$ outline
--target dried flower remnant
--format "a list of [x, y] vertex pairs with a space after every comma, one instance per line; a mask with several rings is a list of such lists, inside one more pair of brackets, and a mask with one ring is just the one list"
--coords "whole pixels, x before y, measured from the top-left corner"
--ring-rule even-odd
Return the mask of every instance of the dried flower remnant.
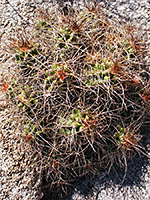
[[31, 141], [33, 140], [33, 136], [30, 134], [29, 134], [26, 136], [26, 140]]
[[141, 95], [144, 100], [146, 101], [150, 101], [150, 92], [148, 93], [146, 93]]
[[120, 74], [118, 73], [123, 72], [121, 70], [121, 66], [119, 65], [117, 61], [116, 60], [113, 64], [113, 66], [111, 68], [111, 72], [115, 74]]
[[31, 47], [30, 42], [26, 39], [21, 38], [21, 42], [12, 38], [11, 38], [10, 42], [11, 40], [11, 44], [9, 45], [10, 47], [13, 46], [13, 48], [16, 48], [20, 51], [28, 51]]

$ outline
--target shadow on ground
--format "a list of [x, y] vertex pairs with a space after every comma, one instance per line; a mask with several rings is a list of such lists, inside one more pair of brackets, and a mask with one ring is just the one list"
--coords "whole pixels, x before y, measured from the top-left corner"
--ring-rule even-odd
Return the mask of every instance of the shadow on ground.
[[[126, 176], [124, 181], [123, 184], [121, 184], [125, 174], [124, 169], [119, 168], [119, 167], [114, 165], [112, 168], [111, 172], [108, 174], [107, 172], [101, 171], [98, 176], [92, 177], [92, 175], [88, 175], [76, 180], [72, 186], [68, 190], [68, 195], [62, 195], [62, 191], [52, 191], [48, 188], [41, 190], [44, 194], [42, 200], [98, 200], [99, 193], [103, 190], [107, 191], [109, 189], [108, 188], [115, 191], [117, 187], [117, 191], [124, 192], [129, 188], [133, 191], [135, 187], [140, 189], [145, 187], [145, 174], [148, 173], [148, 167], [150, 163], [150, 161], [148, 157], [144, 155], [140, 154], [142, 155], [137, 154], [132, 160], [128, 160], [128, 167]], [[149, 151], [148, 148], [150, 128], [148, 124], [142, 126], [141, 131], [142, 135], [144, 135], [142, 143], [145, 148]], [[102, 199], [107, 199], [107, 195], [106, 197]], [[46, 183], [44, 183], [44, 186], [46, 186]]]

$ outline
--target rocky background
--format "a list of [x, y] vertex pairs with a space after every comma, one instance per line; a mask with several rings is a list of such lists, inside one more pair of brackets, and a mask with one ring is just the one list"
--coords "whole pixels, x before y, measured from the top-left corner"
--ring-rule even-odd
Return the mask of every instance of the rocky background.
[[[13, 105], [7, 106], [7, 100], [4, 94], [0, 90], [0, 199], [5, 200], [35, 200], [39, 199], [48, 200], [62, 199], [75, 200], [103, 200], [107, 199], [112, 200], [146, 200], [150, 199], [150, 161], [146, 155], [136, 155], [135, 159], [128, 161], [128, 168], [124, 183], [121, 184], [125, 174], [124, 170], [114, 166], [112, 170], [109, 174], [105, 171], [101, 172], [95, 177], [91, 176], [83, 177], [75, 182], [73, 187], [69, 191], [68, 195], [64, 197], [58, 197], [56, 192], [49, 189], [46, 183], [42, 185], [40, 172], [42, 159], [41, 155], [37, 152], [27, 143], [21, 137], [19, 133], [19, 129], [16, 129], [14, 117], [16, 114], [15, 107], [13, 113], [10, 114], [10, 109], [13, 110]], [[23, 28], [29, 26], [32, 22], [33, 17], [35, 17], [35, 9], [39, 6], [45, 8], [47, 8], [52, 5], [56, 5], [56, 2], [51, 0], [0, 0], [0, 39], [6, 33], [8, 33], [13, 30], [13, 27], [18, 27]], [[121, 21], [131, 21], [138, 26], [143, 31], [143, 35], [149, 39], [150, 37], [150, 0], [101, 0], [102, 5], [109, 16]], [[142, 134], [146, 136], [143, 137], [143, 145], [149, 153], [150, 135], [149, 117], [141, 130]], [[4, 63], [0, 68], [0, 79], [1, 84], [5, 78], [5, 67], [9, 65], [9, 59], [5, 60], [4, 56], [0, 56], [0, 61]], [[76, 1], [70, 0], [69, 5], [82, 7], [82, 1]], [[57, 0], [58, 6], [60, 9], [66, 5], [66, 1]], [[0, 53], [2, 51], [3, 45], [0, 40]], [[149, 54], [146, 59], [147, 61], [147, 66], [149, 66]]]

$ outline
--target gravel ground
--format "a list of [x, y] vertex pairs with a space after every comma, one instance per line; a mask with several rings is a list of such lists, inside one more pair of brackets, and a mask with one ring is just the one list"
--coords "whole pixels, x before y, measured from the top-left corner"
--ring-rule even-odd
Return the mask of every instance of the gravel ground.
[[[41, 158], [39, 154], [27, 143], [25, 143], [15, 125], [15, 121], [9, 111], [10, 109], [7, 105], [6, 97], [5, 97], [0, 90], [0, 199], [5, 200], [34, 200], [39, 199], [43, 196], [43, 200], [49, 199], [53, 200], [58, 199], [57, 195], [52, 193], [47, 189], [43, 189], [43, 194], [41, 191], [40, 173], [36, 173], [41, 170], [38, 162]], [[136, 158], [128, 162], [128, 169], [126, 178], [122, 186], [120, 186], [121, 181], [123, 178], [124, 172], [116, 166], [112, 172], [108, 175], [107, 172], [101, 172], [99, 176], [93, 177], [85, 177], [77, 181], [67, 197], [63, 197], [62, 199], [75, 200], [103, 200], [107, 199], [112, 200], [150, 200], [150, 170], [149, 159], [143, 155], [141, 156], [136, 156]], [[51, 6], [51, 3], [47, 0], [1, 0], [0, 5], [0, 40], [3, 33], [9, 33], [12, 29], [12, 28], [17, 26], [22, 27], [27, 26], [32, 23], [32, 19], [35, 15], [34, 10], [39, 5], [44, 8]], [[150, 22], [149, 18], [150, 12], [150, 0], [106, 0], [108, 1], [101, 0], [105, 9], [110, 17], [115, 17], [116, 20], [131, 21], [138, 24], [138, 26], [142, 28], [145, 35], [150, 39]], [[144, 144], [147, 149], [149, 148], [148, 144], [150, 143], [150, 126], [148, 125], [142, 128], [143, 135], [146, 135]], [[5, 72], [5, 65], [9, 64], [9, 60], [0, 68], [1, 82], [3, 79], [2, 73]], [[83, 6], [79, 0], [75, 2], [74, 6]], [[61, 0], [58, 0], [59, 6], [63, 4]], [[5, 121], [7, 115], [9, 120]], [[16, 112], [14, 109], [14, 117]], [[38, 174], [36, 178], [34, 174]], [[4, 58], [0, 57], [1, 61]]]
[[[31, 146], [23, 141], [18, 131], [17, 132], [14, 125], [14, 129], [13, 127], [13, 123], [12, 119], [6, 122], [5, 119], [7, 114], [8, 116], [9, 114], [9, 109], [6, 109], [0, 112], [1, 123], [5, 124], [5, 126], [0, 125], [1, 126], [0, 137], [0, 199], [7, 200], [27, 200], [31, 199], [35, 200], [38, 199], [39, 193], [38, 187], [38, 183], [39, 182], [35, 183], [34, 179], [34, 170], [35, 166], [34, 164], [37, 154], [35, 153], [33, 154], [34, 150], [32, 150]], [[11, 128], [9, 127], [10, 125], [11, 123]]]

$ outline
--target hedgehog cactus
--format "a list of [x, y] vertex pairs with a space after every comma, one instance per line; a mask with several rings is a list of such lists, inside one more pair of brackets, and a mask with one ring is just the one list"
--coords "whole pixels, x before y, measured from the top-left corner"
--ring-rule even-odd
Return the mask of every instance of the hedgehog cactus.
[[[119, 155], [125, 152], [127, 156], [131, 149], [138, 149], [137, 143], [139, 142], [140, 138], [134, 130], [142, 121], [146, 112], [146, 108], [149, 103], [149, 99], [145, 98], [145, 92], [149, 93], [149, 80], [143, 79], [142, 72], [144, 64], [141, 65], [143, 58], [143, 46], [141, 38], [137, 36], [135, 28], [129, 25], [119, 25], [106, 17], [98, 6], [92, 9], [87, 6], [79, 11], [73, 9], [67, 15], [63, 15], [60, 11], [52, 8], [49, 13], [37, 11], [39, 15], [35, 20], [34, 25], [27, 31], [23, 40], [21, 40], [22, 36], [16, 40], [11, 36], [9, 41], [10, 45], [10, 54], [14, 54], [14, 62], [16, 65], [12, 67], [12, 71], [17, 70], [16, 74], [14, 73], [7, 89], [7, 93], [13, 103], [17, 106], [24, 118], [24, 125], [22, 128], [22, 134], [28, 140], [32, 141], [32, 145], [38, 145], [42, 152], [45, 159], [45, 168], [48, 168], [47, 178], [53, 184], [69, 183], [74, 177], [86, 174], [94, 168], [105, 165], [105, 162], [111, 163], [112, 155], [118, 155], [118, 160], [122, 157]], [[33, 36], [29, 39], [30, 34]]]

